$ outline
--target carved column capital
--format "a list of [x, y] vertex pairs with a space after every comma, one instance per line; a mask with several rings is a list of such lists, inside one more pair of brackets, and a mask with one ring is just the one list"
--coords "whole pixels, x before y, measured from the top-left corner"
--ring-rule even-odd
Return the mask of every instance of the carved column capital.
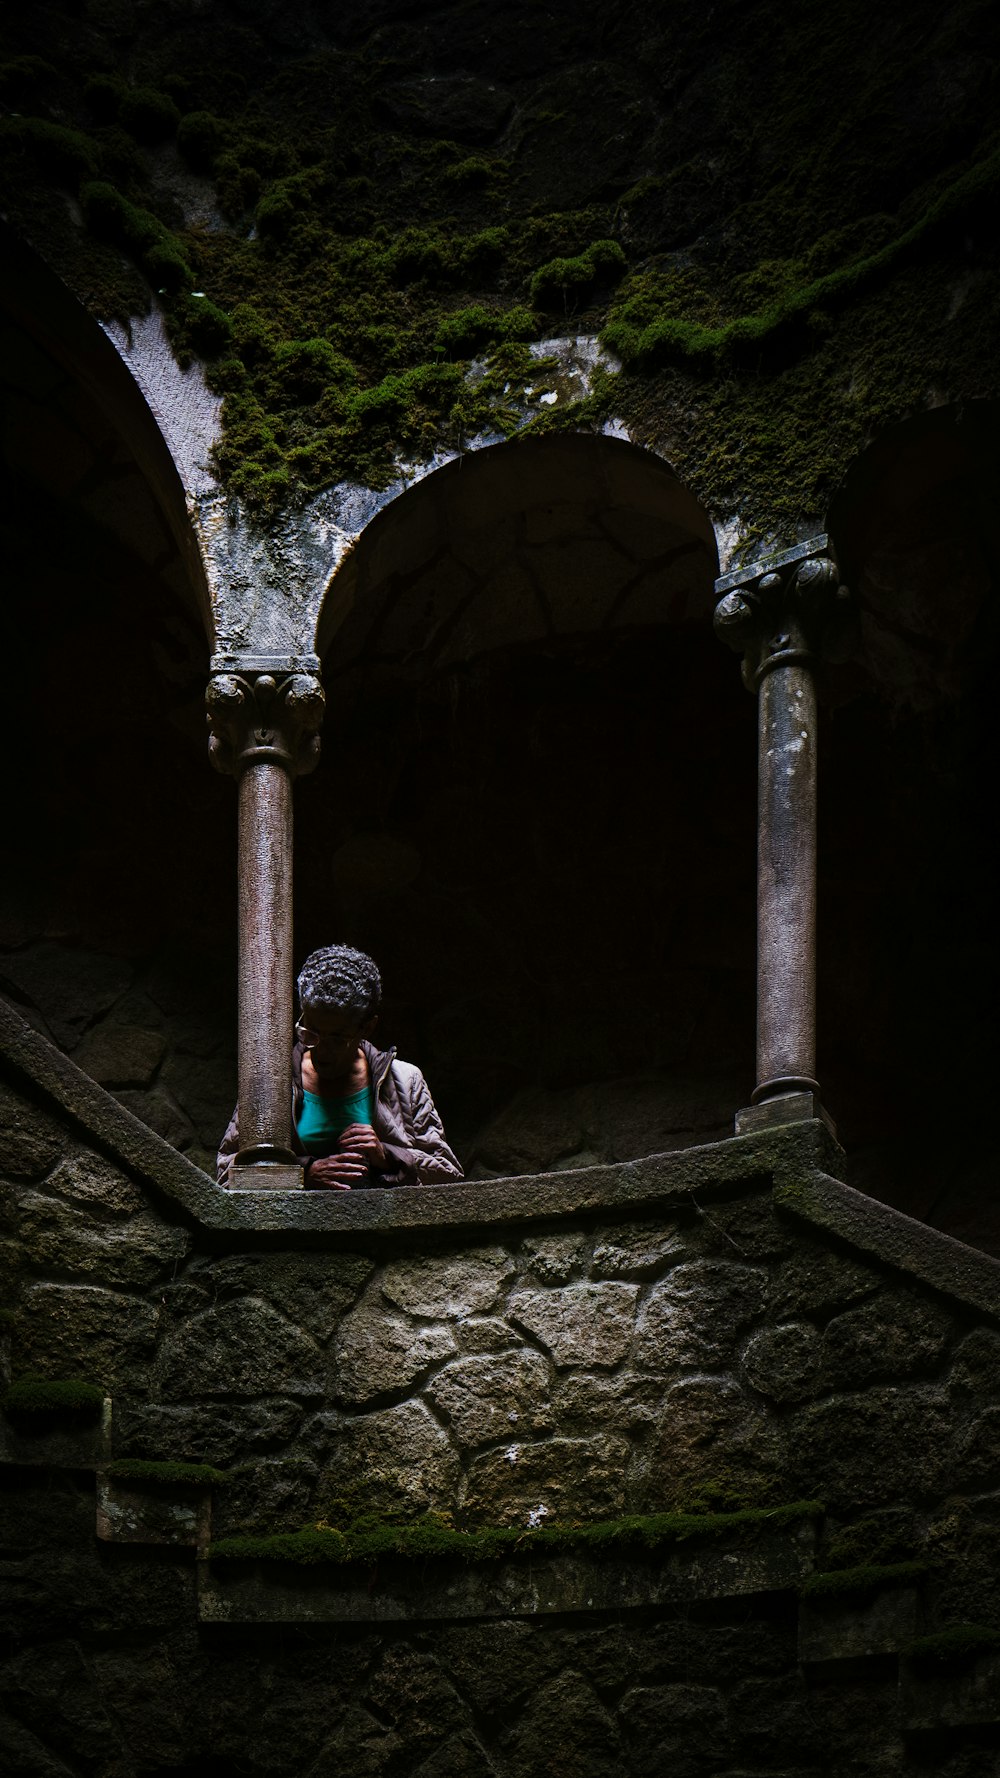
[[294, 663], [283, 661], [267, 667], [261, 663], [213, 672], [206, 693], [210, 761], [222, 773], [239, 776], [248, 765], [265, 760], [282, 765], [293, 777], [313, 770], [318, 762], [325, 700], [320, 680], [316, 672], [297, 670]]
[[757, 689], [765, 675], [775, 668], [791, 663], [816, 664], [819, 660], [840, 661], [847, 659], [854, 645], [856, 625], [855, 606], [848, 589], [842, 584], [828, 537], [821, 535], [793, 548], [729, 573], [716, 582], [716, 592], [721, 594], [713, 615], [717, 637], [743, 656], [743, 679], [749, 690]]

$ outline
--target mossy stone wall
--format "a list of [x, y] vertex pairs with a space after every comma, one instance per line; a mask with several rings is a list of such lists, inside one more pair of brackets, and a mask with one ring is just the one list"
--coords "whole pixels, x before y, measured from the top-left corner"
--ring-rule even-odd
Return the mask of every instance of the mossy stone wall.
[[[21, 1640], [3, 1672], [13, 1749], [77, 1762], [87, 1774], [150, 1773], [221, 1755], [254, 1774], [293, 1771], [321, 1757], [401, 1773], [654, 1770], [666, 1739], [690, 1771], [822, 1770], [830, 1743], [847, 1771], [877, 1750], [888, 1772], [919, 1771], [907, 1650], [920, 1637], [968, 1625], [958, 1665], [993, 1660], [997, 1402], [1000, 1307], [995, 1263], [867, 1203], [823, 1174], [824, 1137], [808, 1127], [624, 1166], [332, 1204], [309, 1195], [271, 1207], [256, 1193], [245, 1208], [207, 1182], [57, 1057], [37, 1088], [23, 1070], [38, 1038], [12, 1054], [5, 1147], [5, 1347], [11, 1372], [98, 1382], [112, 1399], [108, 1449], [66, 1450], [73, 1435], [6, 1417], [3, 1480], [16, 1540], [27, 1551], [14, 1610]], [[472, 1626], [420, 1615], [420, 1567], [408, 1573], [392, 1611], [392, 1566], [357, 1576], [338, 1608], [318, 1570], [277, 1569], [247, 1590], [230, 1562], [207, 1584], [190, 1491], [213, 1484], [211, 1539], [260, 1537], [305, 1526], [398, 1526], [422, 1528], [423, 1561], [433, 1561], [433, 1528], [576, 1527], [679, 1507], [704, 1515], [746, 1507], [744, 1537], [789, 1501], [821, 1502], [816, 1549], [780, 1511], [768, 1536], [789, 1539], [787, 1554], [683, 1558], [683, 1584], [649, 1551], [660, 1593], [617, 1609], [606, 1565], [626, 1557], [594, 1552], [593, 1608], [504, 1602], [485, 1564]], [[941, 1729], [972, 1750], [994, 1719], [972, 1709], [959, 1678], [941, 1705]], [[128, 1746], [115, 1767], [97, 1727], [120, 1709]], [[800, 1608], [796, 1588], [811, 1569], [834, 1576]], [[101, 1471], [101, 1550], [94, 1545], [93, 1471]], [[178, 1491], [176, 1553], [168, 1559], [170, 1487]], [[152, 1688], [160, 1701], [139, 1730], [139, 1697]], [[142, 1487], [155, 1495], [142, 1542]], [[568, 1751], [553, 1768], [552, 1736]]]
[[[717, 517], [739, 514], [744, 542], [809, 533], [858, 449], [887, 424], [931, 404], [996, 394], [996, 247], [989, 220], [997, 182], [995, 9], [967, 0], [941, 8], [927, 0], [879, 17], [859, 3], [795, 12], [774, 4], [612, 8], [599, 0], [549, 13], [463, 2], [403, 15], [372, 7], [310, 15], [308, 26], [219, 6], [193, 17], [186, 7], [35, 8], [8, 24], [0, 144], [14, 193], [13, 217], [98, 315], [126, 315], [162, 301], [180, 358], [201, 355], [226, 405], [217, 465], [227, 485], [261, 519], [344, 478], [384, 484], [395, 462], [522, 426], [597, 425], [613, 414], [664, 453]], [[528, 344], [561, 331], [602, 333], [625, 367], [599, 376], [584, 402], [548, 408]], [[483, 355], [486, 375], [470, 383], [465, 371]]]

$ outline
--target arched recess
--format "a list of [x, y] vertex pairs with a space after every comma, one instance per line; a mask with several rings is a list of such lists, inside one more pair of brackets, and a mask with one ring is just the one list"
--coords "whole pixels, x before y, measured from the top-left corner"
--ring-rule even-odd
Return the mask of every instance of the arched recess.
[[848, 1147], [854, 1184], [976, 1245], [1000, 1253], [992, 1109], [1000, 1051], [995, 1010], [1000, 979], [994, 806], [1000, 762], [995, 688], [1000, 646], [1000, 563], [996, 527], [996, 491], [1000, 469], [1000, 403], [973, 402], [931, 410], [885, 430], [851, 466], [827, 517], [845, 579], [856, 591], [861, 613], [861, 640], [854, 663], [830, 684], [822, 749], [820, 804], [820, 1076]]
[[650, 622], [687, 622], [710, 613], [712, 580], [719, 571], [715, 535], [707, 514], [660, 457], [629, 443], [600, 435], [558, 434], [493, 446], [450, 462], [378, 513], [330, 582], [317, 625], [317, 649], [337, 675], [357, 661], [383, 662], [425, 675], [502, 646], [540, 641], [552, 634], [592, 634]]
[[17, 763], [4, 778], [4, 827], [8, 865], [0, 891], [0, 986], [56, 1043], [176, 1145], [208, 1161], [232, 1105], [234, 1092], [235, 810], [231, 787], [210, 770], [206, 754], [204, 696], [210, 649], [206, 587], [180, 481], [155, 419], [113, 346], [52, 274], [22, 245], [7, 239], [0, 282], [0, 394], [2, 398], [0, 529], [4, 567], [3, 620], [8, 673], [7, 711]]
[[466, 1160], [479, 1172], [515, 1171], [653, 1152], [730, 1131], [733, 1108], [750, 1092], [753, 1046], [754, 711], [731, 658], [711, 634], [716, 545], [709, 517], [659, 457], [614, 438], [557, 434], [487, 449], [435, 472], [380, 513], [332, 581], [319, 623], [328, 709], [320, 771], [297, 787], [297, 950], [337, 938], [363, 945], [382, 962], [389, 997], [384, 1033], [425, 1067]]
[[[140, 486], [132, 489], [132, 501], [151, 501], [178, 554], [180, 571], [173, 579], [179, 593], [193, 602], [210, 643], [214, 634], [208, 587], [200, 547], [188, 513], [184, 487], [160, 427], [139, 387], [103, 330], [59, 279], [29, 247], [0, 222], [0, 324], [4, 328], [6, 375], [14, 384], [30, 390], [36, 367], [45, 379], [46, 371], [28, 361], [36, 355], [64, 372], [74, 396], [80, 394], [102, 417], [106, 427], [120, 442], [122, 456], [134, 464]], [[67, 435], [64, 461], [50, 464], [64, 493], [71, 490], [74, 463], [85, 470]], [[104, 522], [114, 523], [110, 507]]]

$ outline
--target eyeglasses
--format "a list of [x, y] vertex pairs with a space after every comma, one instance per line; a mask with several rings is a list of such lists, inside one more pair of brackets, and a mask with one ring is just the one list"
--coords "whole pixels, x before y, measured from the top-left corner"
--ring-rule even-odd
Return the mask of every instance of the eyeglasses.
[[358, 1040], [357, 1032], [345, 1033], [323, 1033], [314, 1031], [300, 1021], [296, 1021], [294, 1028], [297, 1039], [308, 1049], [325, 1043], [333, 1047], [346, 1048]]

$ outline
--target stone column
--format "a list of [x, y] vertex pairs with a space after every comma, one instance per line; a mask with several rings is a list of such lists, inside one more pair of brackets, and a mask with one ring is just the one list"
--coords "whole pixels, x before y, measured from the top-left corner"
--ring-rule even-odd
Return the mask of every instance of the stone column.
[[316, 658], [216, 658], [207, 692], [210, 758], [215, 768], [238, 778], [239, 838], [239, 1125], [241, 1146], [235, 1162], [233, 1185], [239, 1189], [288, 1190], [303, 1185], [301, 1164], [292, 1152], [289, 1062], [293, 1033], [292, 926], [292, 779], [314, 768], [318, 760], [324, 701]]
[[845, 659], [853, 638], [853, 615], [849, 592], [841, 584], [827, 536], [822, 536], [727, 575], [716, 582], [715, 629], [721, 640], [743, 655], [743, 682], [758, 693], [757, 1083], [750, 1107], [736, 1115], [738, 1134], [771, 1123], [818, 1117], [830, 1122], [820, 1102], [815, 1060], [817, 737], [816, 667], [821, 658]]

